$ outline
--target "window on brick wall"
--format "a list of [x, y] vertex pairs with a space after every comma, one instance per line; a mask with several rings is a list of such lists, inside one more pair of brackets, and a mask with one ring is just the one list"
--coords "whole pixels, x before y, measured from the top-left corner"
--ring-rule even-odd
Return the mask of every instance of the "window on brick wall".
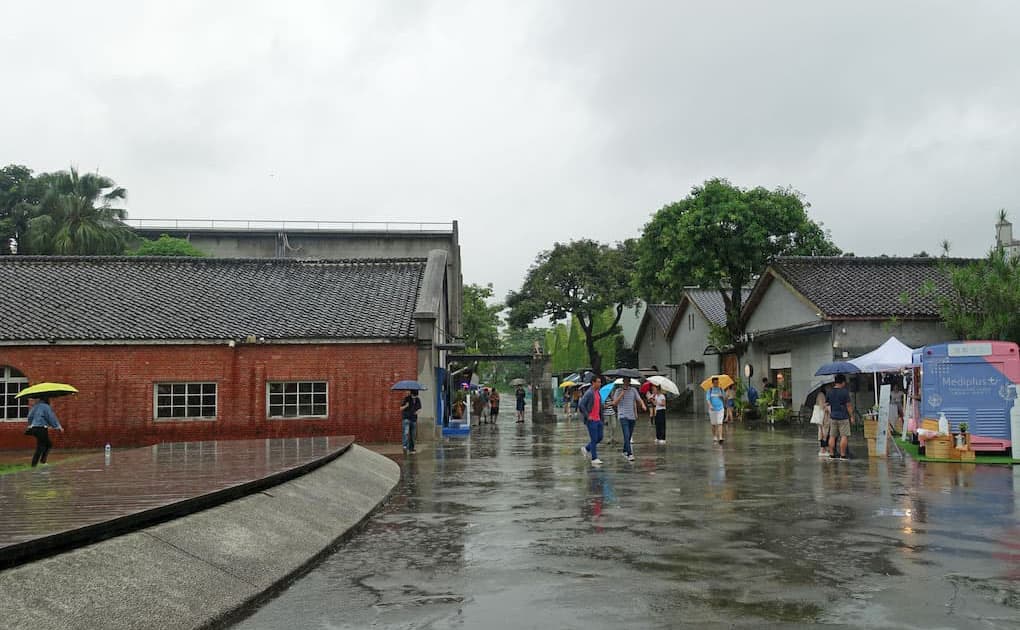
[[320, 417], [327, 417], [328, 399], [328, 392], [327, 383], [323, 381], [299, 381], [295, 382], [267, 382], [267, 414], [269, 418]]
[[28, 386], [28, 379], [19, 371], [13, 367], [3, 366], [0, 370], [0, 421], [21, 421], [27, 419], [29, 406], [27, 400], [15, 398], [15, 395]]
[[217, 387], [215, 383], [197, 383], [157, 383], [154, 387], [154, 416], [157, 420], [176, 419], [215, 419], [217, 410]]

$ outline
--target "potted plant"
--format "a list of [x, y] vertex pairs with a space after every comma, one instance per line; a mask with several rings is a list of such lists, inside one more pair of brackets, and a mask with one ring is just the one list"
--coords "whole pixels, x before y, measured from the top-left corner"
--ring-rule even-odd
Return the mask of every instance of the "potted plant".
[[956, 437], [956, 448], [964, 448], [967, 443], [967, 433], [969, 426], [967, 422], [960, 422], [959, 425], [959, 432]]
[[452, 416], [456, 419], [463, 419], [466, 406], [466, 397], [463, 390], [456, 392], [452, 406]]

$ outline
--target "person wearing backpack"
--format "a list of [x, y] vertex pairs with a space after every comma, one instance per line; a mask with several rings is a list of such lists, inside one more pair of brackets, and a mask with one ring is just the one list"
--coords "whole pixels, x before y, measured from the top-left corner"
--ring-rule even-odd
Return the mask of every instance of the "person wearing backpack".
[[421, 407], [421, 403], [417, 391], [412, 390], [408, 390], [406, 395], [402, 401], [401, 407], [402, 417], [402, 439], [404, 453], [416, 454], [415, 443], [417, 419], [417, 414]]

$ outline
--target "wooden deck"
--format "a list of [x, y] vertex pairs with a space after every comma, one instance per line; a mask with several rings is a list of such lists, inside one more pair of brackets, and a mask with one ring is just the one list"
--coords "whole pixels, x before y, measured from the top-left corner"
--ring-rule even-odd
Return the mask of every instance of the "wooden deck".
[[337, 458], [351, 446], [354, 438], [347, 436], [174, 443], [124, 450], [114, 450], [109, 457], [102, 453], [63, 463], [0, 476], [0, 569], [9, 567], [217, 505], [264, 489], [300, 475]]

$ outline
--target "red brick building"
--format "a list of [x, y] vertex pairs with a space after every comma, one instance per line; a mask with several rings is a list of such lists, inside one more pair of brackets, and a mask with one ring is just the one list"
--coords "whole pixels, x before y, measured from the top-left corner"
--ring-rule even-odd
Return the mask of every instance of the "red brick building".
[[[232, 259], [0, 257], [0, 280], [5, 288], [0, 307], [0, 448], [30, 447], [34, 440], [23, 435], [28, 405], [13, 396], [27, 385], [45, 381], [72, 383], [81, 393], [52, 401], [66, 432], [53, 434], [57, 447], [126, 446], [172, 441], [352, 434], [360, 441], [400, 441], [399, 393], [388, 390], [393, 381], [409, 378], [432, 382], [441, 360], [435, 347], [446, 314], [445, 253], [436, 251], [426, 259], [317, 261]], [[422, 425], [436, 418], [426, 399]]]

